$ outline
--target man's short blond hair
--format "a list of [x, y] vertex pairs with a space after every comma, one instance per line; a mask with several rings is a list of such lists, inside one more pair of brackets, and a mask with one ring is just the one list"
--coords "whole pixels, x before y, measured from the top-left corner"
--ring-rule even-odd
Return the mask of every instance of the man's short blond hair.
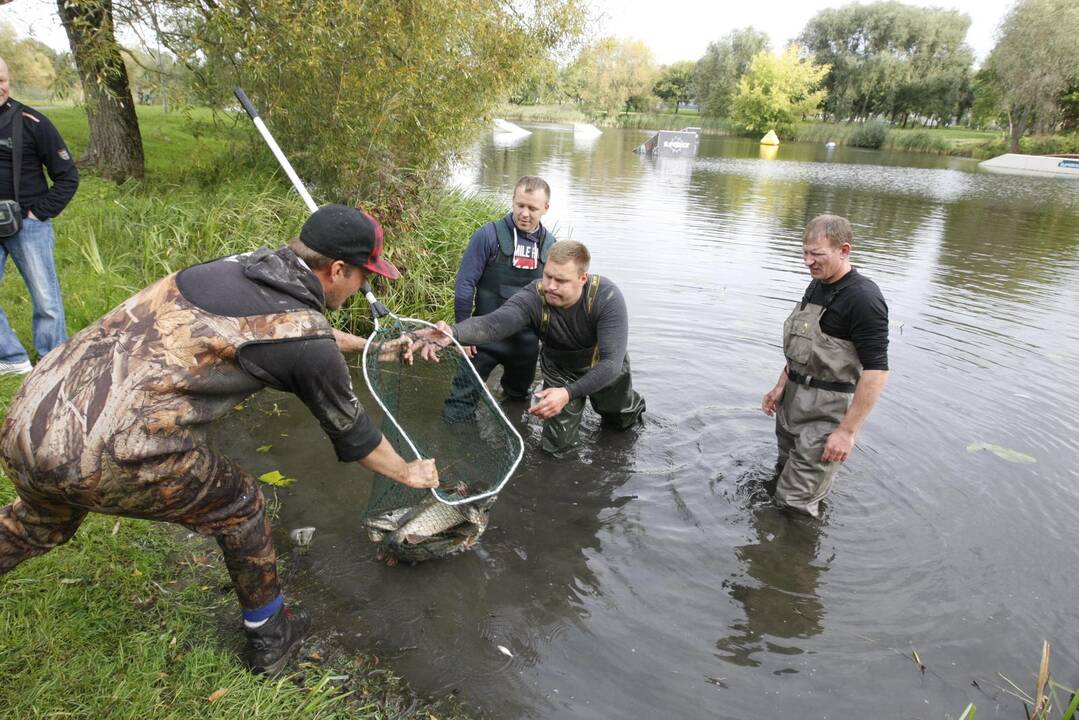
[[853, 232], [849, 221], [841, 216], [825, 214], [815, 217], [806, 225], [803, 235], [803, 243], [813, 239], [823, 237], [827, 239], [832, 247], [837, 248], [845, 243], [853, 245]]
[[549, 251], [547, 262], [559, 264], [573, 261], [580, 272], [584, 273], [588, 271], [591, 259], [590, 254], [586, 246], [579, 242], [567, 240], [556, 242]]
[[514, 188], [514, 195], [517, 189], [522, 189], [527, 192], [533, 192], [541, 189], [545, 194], [547, 201], [549, 202], [551, 195], [550, 185], [544, 179], [537, 176], [526, 176], [521, 177], [517, 182]]

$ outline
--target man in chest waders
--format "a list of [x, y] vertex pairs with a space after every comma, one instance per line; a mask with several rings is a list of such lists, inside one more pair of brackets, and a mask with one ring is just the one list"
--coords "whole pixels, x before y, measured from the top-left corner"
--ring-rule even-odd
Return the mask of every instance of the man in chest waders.
[[[525, 176], [519, 179], [513, 191], [511, 212], [500, 219], [481, 226], [472, 236], [461, 261], [455, 284], [455, 322], [459, 323], [473, 316], [483, 316], [495, 311], [519, 290], [542, 277], [543, 268], [556, 237], [542, 225], [541, 220], [549, 208], [550, 190], [548, 183], [539, 177]], [[534, 330], [526, 326], [509, 337], [467, 348], [479, 376], [485, 382], [497, 366], [502, 365], [501, 386], [507, 399], [526, 400], [535, 377], [539, 340]], [[447, 421], [454, 422], [470, 418], [479, 400], [479, 392], [473, 384], [467, 366], [462, 365], [445, 405], [443, 416]]]
[[[636, 425], [645, 409], [644, 399], [633, 389], [627, 346], [628, 318], [624, 298], [614, 282], [589, 272], [590, 254], [582, 243], [561, 240], [552, 247], [541, 280], [533, 282], [515, 294], [493, 313], [471, 318], [452, 326], [440, 322], [437, 328], [463, 345], [490, 343], [529, 327], [541, 340], [540, 362], [544, 388], [538, 392], [529, 413], [543, 419], [542, 450], [559, 458], [577, 445], [586, 397], [606, 425], [623, 431]], [[436, 349], [450, 345], [449, 337], [436, 332], [425, 334], [424, 357], [434, 359]]]
[[264, 501], [257, 479], [228, 459], [206, 445], [205, 426], [266, 385], [298, 395], [320, 422], [341, 461], [353, 461], [411, 487], [437, 487], [437, 473], [432, 460], [405, 462], [376, 428], [355, 397], [343, 352], [361, 350], [363, 339], [333, 330], [322, 312], [338, 308], [362, 287], [370, 272], [396, 279], [399, 271], [381, 257], [382, 231], [375, 219], [352, 207], [328, 205], [311, 214], [297, 238], [277, 250], [262, 249], [190, 267], [150, 285], [45, 357], [27, 378], [9, 408], [0, 436], [0, 459], [19, 497], [0, 511], [0, 574], [71, 539], [89, 511], [172, 522], [217, 539], [241, 606], [250, 668], [265, 675], [279, 672], [298, 648], [310, 622], [304, 613], [285, 609]]
[[827, 495], [840, 464], [848, 458], [860, 428], [874, 406], [888, 378], [888, 309], [878, 286], [852, 267], [849, 260], [853, 238], [850, 223], [840, 216], [822, 215], [809, 222], [803, 234], [804, 260], [813, 279], [784, 324], [784, 351], [787, 363], [775, 386], [763, 397], [762, 408], [767, 415], [775, 415], [778, 452], [776, 475], [767, 488], [779, 505], [819, 518], [821, 500]]

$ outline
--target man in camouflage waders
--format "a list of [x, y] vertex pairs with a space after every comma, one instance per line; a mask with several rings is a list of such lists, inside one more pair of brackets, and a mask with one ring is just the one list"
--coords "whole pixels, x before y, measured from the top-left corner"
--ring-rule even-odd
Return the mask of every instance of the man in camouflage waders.
[[860, 428], [874, 406], [888, 378], [888, 309], [878, 286], [851, 266], [849, 258], [853, 241], [850, 223], [840, 216], [822, 215], [809, 222], [803, 234], [804, 261], [813, 279], [800, 302], [796, 303], [784, 326], [784, 351], [787, 363], [776, 384], [763, 398], [762, 409], [768, 416], [775, 415], [779, 458], [774, 479], [767, 486], [778, 505], [819, 518], [821, 500], [827, 495], [840, 464], [848, 458]]
[[[440, 322], [437, 328], [463, 345], [486, 344], [511, 335], [524, 328], [531, 328], [543, 342], [539, 356], [544, 388], [536, 393], [530, 413], [545, 420], [542, 437], [542, 450], [559, 458], [577, 445], [586, 397], [606, 425], [623, 431], [636, 425], [645, 409], [644, 399], [633, 389], [629, 358], [627, 353], [628, 323], [626, 304], [620, 291], [612, 281], [589, 272], [590, 254], [582, 243], [561, 240], [552, 247], [541, 280], [530, 283], [490, 314], [468, 319], [452, 326]], [[424, 333], [422, 353], [427, 359], [435, 359], [436, 349], [448, 346], [451, 340], [439, 332]]]
[[364, 340], [332, 329], [322, 311], [337, 308], [360, 289], [370, 272], [396, 279], [399, 271], [382, 258], [382, 230], [373, 218], [354, 208], [330, 204], [310, 215], [299, 236], [277, 250], [263, 249], [190, 267], [150, 285], [45, 357], [27, 378], [12, 403], [0, 434], [0, 459], [19, 496], [13, 504], [0, 509], [0, 574], [71, 539], [88, 511], [174, 522], [218, 540], [241, 607], [251, 669], [264, 674], [279, 673], [299, 646], [310, 622], [304, 612], [285, 609], [263, 497], [256, 478], [206, 445], [205, 426], [266, 385], [297, 394], [318, 419], [341, 461], [354, 461], [412, 487], [436, 487], [437, 473], [431, 460], [406, 463], [385, 440], [356, 399], [342, 351], [360, 350]]
[[[522, 176], [513, 190], [510, 212], [500, 219], [483, 225], [472, 235], [460, 264], [455, 284], [455, 320], [459, 323], [473, 316], [486, 315], [496, 310], [520, 289], [541, 278], [548, 254], [556, 239], [540, 222], [549, 208], [550, 186], [540, 177]], [[509, 337], [468, 349], [477, 373], [485, 382], [495, 367], [502, 365], [501, 388], [509, 400], [526, 400], [534, 380], [540, 340], [531, 328], [524, 327]], [[473, 384], [468, 367], [462, 364], [445, 405], [443, 416], [450, 423], [471, 418], [479, 398], [479, 392]]]

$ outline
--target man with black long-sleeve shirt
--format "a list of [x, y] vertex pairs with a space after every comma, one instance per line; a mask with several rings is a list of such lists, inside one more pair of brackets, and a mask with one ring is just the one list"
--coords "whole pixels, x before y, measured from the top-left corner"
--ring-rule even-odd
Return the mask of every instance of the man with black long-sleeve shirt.
[[836, 472], [852, 451], [857, 433], [877, 401], [888, 378], [888, 308], [877, 285], [851, 267], [849, 258], [853, 240], [850, 223], [840, 216], [822, 215], [809, 222], [803, 234], [804, 261], [813, 279], [801, 301], [797, 303], [784, 325], [784, 351], [787, 362], [775, 386], [762, 398], [762, 409], [768, 416], [775, 415], [779, 455], [775, 477], [768, 488], [779, 505], [817, 517], [820, 512], [820, 503], [829, 491]]
[[[576, 445], [586, 397], [607, 425], [624, 430], [636, 424], [645, 409], [644, 399], [633, 390], [627, 349], [628, 319], [625, 301], [618, 287], [608, 279], [588, 273], [590, 254], [582, 243], [561, 240], [552, 246], [541, 280], [528, 284], [492, 313], [464, 320], [451, 327], [441, 322], [437, 328], [466, 346], [492, 342], [529, 327], [541, 338], [540, 362], [544, 388], [538, 392], [530, 413], [544, 420], [542, 449], [559, 457]], [[448, 336], [427, 333], [424, 356], [433, 359], [434, 349], [449, 345]]]
[[[0, 239], [0, 280], [2, 280], [7, 257], [12, 257], [30, 292], [33, 309], [32, 330], [34, 349], [42, 357], [67, 339], [65, 312], [53, 256], [55, 239], [51, 220], [65, 208], [77, 191], [79, 176], [75, 164], [57, 129], [43, 114], [10, 98], [8, 66], [0, 57], [0, 200], [16, 201], [21, 215], [21, 228], [13, 235]], [[4, 312], [0, 308], [0, 374], [25, 373], [31, 370], [30, 358], [13, 331]], [[52, 182], [51, 188], [45, 177], [46, 171]], [[16, 186], [16, 163], [19, 181]]]

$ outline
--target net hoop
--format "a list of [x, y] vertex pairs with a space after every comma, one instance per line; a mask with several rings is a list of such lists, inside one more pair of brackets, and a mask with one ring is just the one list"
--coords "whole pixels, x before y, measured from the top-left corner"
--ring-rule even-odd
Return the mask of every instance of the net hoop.
[[[437, 331], [448, 337], [473, 374], [477, 383], [502, 421], [512, 434], [517, 446], [516, 457], [496, 485], [487, 491], [456, 500], [448, 500], [439, 493], [439, 488], [431, 488], [430, 492], [440, 503], [452, 506], [474, 503], [497, 495], [504, 487], [522, 460], [524, 452], [524, 441], [520, 434], [507, 417], [458, 341], [453, 337], [437, 329], [436, 325], [421, 319], [398, 316], [391, 312], [386, 313], [398, 323], [414, 323]], [[416, 460], [424, 459], [410, 436], [400, 424], [375, 390], [370, 378], [368, 366], [368, 355], [374, 339], [381, 329], [377, 314], [374, 318], [374, 330], [368, 337], [362, 355], [362, 365], [364, 380], [370, 393], [406, 444]], [[374, 297], [369, 294], [369, 302]]]

